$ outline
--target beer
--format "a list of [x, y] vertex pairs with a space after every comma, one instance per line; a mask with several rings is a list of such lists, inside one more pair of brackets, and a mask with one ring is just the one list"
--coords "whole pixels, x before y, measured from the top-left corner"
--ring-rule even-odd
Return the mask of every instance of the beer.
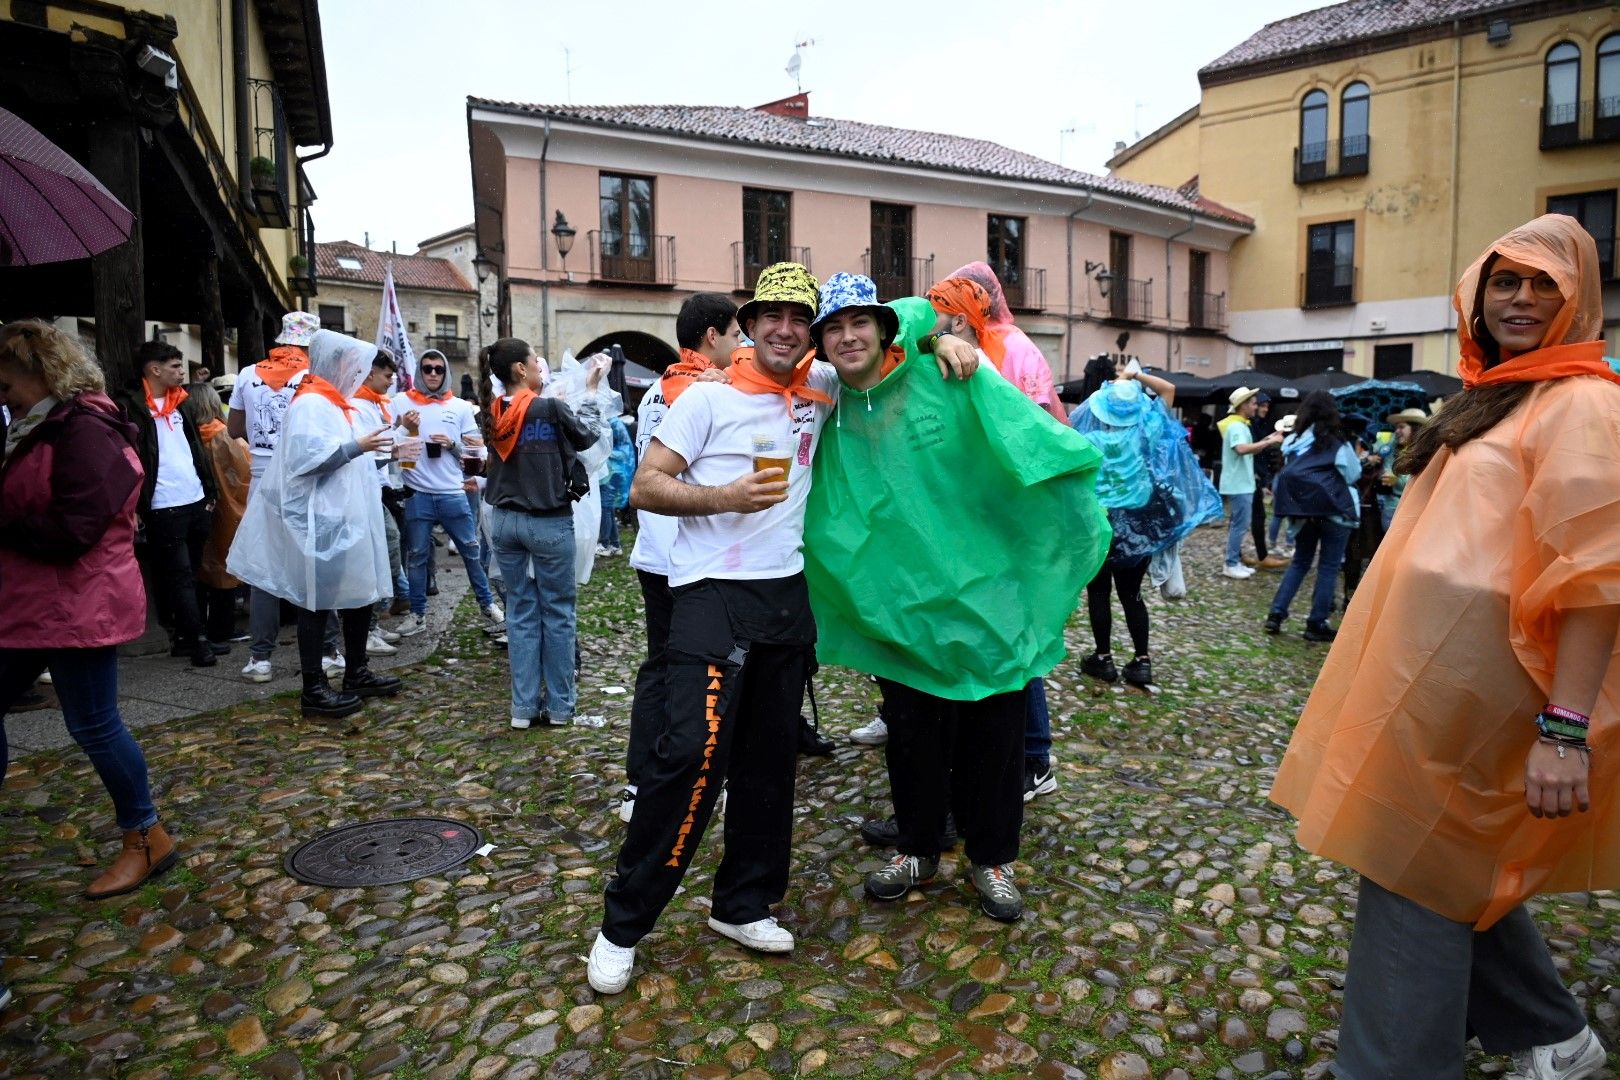
[[753, 467], [756, 472], [771, 468], [778, 468], [783, 470], [783, 475], [778, 479], [786, 482], [792, 459], [788, 457], [769, 457], [756, 454], [753, 458]]
[[401, 469], [414, 471], [421, 447], [419, 437], [419, 426], [406, 420], [404, 425], [408, 438], [400, 441], [400, 449], [399, 462]]
[[781, 481], [787, 482], [792, 459], [786, 439], [780, 436], [756, 434], [752, 437], [753, 447], [752, 465], [755, 472], [771, 468], [778, 468], [782, 470]]

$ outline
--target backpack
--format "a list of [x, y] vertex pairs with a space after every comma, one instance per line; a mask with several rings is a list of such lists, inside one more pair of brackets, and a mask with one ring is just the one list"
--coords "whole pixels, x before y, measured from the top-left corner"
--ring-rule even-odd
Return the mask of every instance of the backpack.
[[1337, 517], [1351, 519], [1356, 517], [1356, 498], [1336, 466], [1335, 457], [1342, 442], [1333, 438], [1317, 438], [1304, 454], [1289, 460], [1282, 471], [1273, 479], [1274, 514], [1290, 518], [1322, 518]]

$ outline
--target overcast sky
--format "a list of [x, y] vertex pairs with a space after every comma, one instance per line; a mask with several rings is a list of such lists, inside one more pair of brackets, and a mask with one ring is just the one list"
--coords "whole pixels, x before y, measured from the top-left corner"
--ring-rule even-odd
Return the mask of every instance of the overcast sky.
[[1165, 0], [1016, 0], [792, 5], [651, 0], [325, 0], [321, 12], [335, 139], [333, 153], [308, 168], [319, 198], [314, 210], [319, 241], [349, 240], [412, 253], [420, 240], [472, 220], [465, 100], [468, 95], [527, 103], [757, 105], [797, 91], [785, 69], [797, 41], [814, 40], [801, 51], [801, 80], [812, 114], [989, 139], [1073, 167], [1102, 173], [1116, 140], [1133, 141], [1198, 102], [1197, 70], [1269, 22], [1318, 6], [1303, 0], [1231, 0], [1223, 4]]

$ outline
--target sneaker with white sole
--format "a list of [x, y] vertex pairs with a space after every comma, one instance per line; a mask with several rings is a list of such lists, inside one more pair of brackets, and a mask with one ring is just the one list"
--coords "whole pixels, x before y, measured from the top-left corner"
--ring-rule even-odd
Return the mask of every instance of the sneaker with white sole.
[[396, 643], [401, 639], [401, 634], [380, 625], [374, 627], [373, 632], [384, 641], [390, 644]]
[[1013, 867], [1011, 863], [1000, 865], [985, 865], [973, 864], [969, 880], [979, 896], [981, 910], [988, 916], [999, 921], [1010, 922], [1016, 921], [1023, 914], [1024, 906], [1021, 895], [1014, 882]]
[[612, 995], [622, 992], [628, 984], [635, 960], [635, 947], [621, 947], [610, 942], [599, 932], [589, 954], [587, 972], [589, 985], [599, 993]]
[[503, 633], [505, 629], [505, 615], [498, 603], [492, 603], [481, 611], [485, 622], [484, 630], [487, 634], [496, 635]]
[[241, 676], [249, 682], [260, 683], [270, 682], [272, 676], [272, 668], [269, 660], [250, 660], [241, 670]]
[[1254, 569], [1246, 566], [1239, 565], [1237, 566], [1227, 566], [1223, 568], [1222, 575], [1228, 578], [1239, 580], [1244, 580], [1250, 577], [1255, 573]]
[[1604, 1047], [1589, 1026], [1569, 1039], [1559, 1043], [1535, 1047], [1512, 1055], [1513, 1067], [1505, 1080], [1587, 1080], [1598, 1075], [1604, 1066], [1607, 1056]]
[[745, 924], [733, 924], [724, 922], [711, 916], [708, 920], [709, 927], [718, 933], [756, 951], [768, 953], [786, 953], [793, 950], [795, 942], [792, 933], [779, 926], [775, 918], [770, 916]]
[[889, 901], [901, 899], [913, 888], [931, 880], [936, 876], [938, 869], [938, 857], [900, 855], [896, 854], [885, 866], [866, 876], [864, 886], [866, 893], [875, 899]]
[[378, 632], [374, 631], [368, 636], [367, 647], [367, 655], [390, 655], [397, 654], [398, 647], [384, 640]]
[[1050, 756], [1043, 763], [1041, 759], [1025, 756], [1023, 802], [1028, 803], [1038, 796], [1050, 794], [1056, 791], [1057, 784]]
[[618, 810], [618, 814], [622, 822], [629, 823], [632, 819], [637, 791], [637, 785], [627, 784], [623, 790]]
[[346, 669], [346, 661], [343, 656], [335, 654], [331, 656], [323, 656], [321, 662], [323, 673], [329, 676], [343, 673]]
[[425, 614], [412, 614], [406, 616], [395, 628], [397, 633], [402, 637], [410, 637], [424, 632], [427, 628], [427, 620]]
[[850, 741], [858, 745], [869, 746], [882, 746], [888, 741], [888, 732], [885, 720], [879, 717], [866, 724], [852, 730], [849, 734]]

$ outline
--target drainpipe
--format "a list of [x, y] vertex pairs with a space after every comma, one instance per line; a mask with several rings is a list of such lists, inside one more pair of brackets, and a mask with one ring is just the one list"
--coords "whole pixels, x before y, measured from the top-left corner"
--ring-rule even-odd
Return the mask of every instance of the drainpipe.
[[1173, 338], [1173, 300], [1174, 296], [1173, 283], [1172, 244], [1178, 238], [1193, 230], [1195, 226], [1196, 211], [1189, 210], [1188, 222], [1184, 228], [1168, 237], [1166, 243], [1167, 322], [1166, 331], [1166, 372], [1171, 370]]
[[545, 272], [548, 268], [547, 227], [549, 216], [547, 193], [547, 160], [549, 147], [551, 120], [549, 116], [544, 121], [542, 148], [540, 159], [540, 207], [539, 240], [541, 252], [542, 356], [549, 362], [551, 353], [549, 307], [549, 292], [550, 284]]
[[247, 0], [231, 0], [231, 26], [234, 82], [237, 177], [240, 196], [244, 205], [251, 205], [250, 168], [252, 136], [249, 111]]
[[1072, 378], [1072, 339], [1074, 331], [1075, 317], [1074, 241], [1073, 232], [1076, 219], [1091, 206], [1095, 198], [1095, 189], [1088, 186], [1085, 190], [1086, 202], [1066, 216], [1066, 327], [1064, 347], [1064, 382]]
[[[1457, 281], [1458, 240], [1460, 203], [1458, 188], [1460, 159], [1460, 89], [1462, 38], [1459, 18], [1453, 18], [1454, 55], [1453, 76], [1452, 143], [1450, 179], [1451, 187], [1451, 231], [1448, 259], [1447, 284]], [[1451, 308], [1449, 303], [1446, 307], [1449, 323]]]

